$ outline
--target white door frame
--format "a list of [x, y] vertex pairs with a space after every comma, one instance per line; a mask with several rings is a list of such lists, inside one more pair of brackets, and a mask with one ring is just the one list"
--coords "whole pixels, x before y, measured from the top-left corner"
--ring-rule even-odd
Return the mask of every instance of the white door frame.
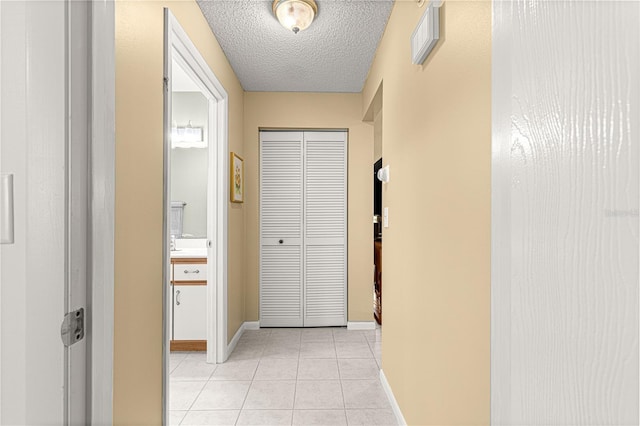
[[114, 290], [115, 186], [115, 11], [114, 0], [92, 0], [91, 5], [91, 136], [90, 159], [91, 192], [90, 207], [90, 274], [91, 282], [87, 299], [88, 310], [91, 314], [90, 330], [87, 335], [88, 341], [89, 381], [87, 385], [90, 398], [87, 416], [93, 425], [107, 425], [113, 423], [113, 376]]
[[[50, 132], [52, 126], [65, 128], [67, 151], [61, 153], [66, 163], [66, 240], [65, 266], [70, 281], [78, 292], [65, 300], [66, 310], [85, 307], [85, 339], [72, 347], [76, 353], [66, 355], [65, 390], [55, 391], [65, 393], [65, 402], [59, 408], [68, 422], [76, 423], [107, 424], [112, 423], [113, 339], [113, 286], [115, 114], [114, 0], [95, 0], [91, 2], [72, 2], [65, 0], [51, 5], [65, 10], [61, 13], [40, 18], [56, 25], [64, 21], [66, 48], [72, 51], [61, 59], [65, 62], [64, 84], [48, 84], [47, 87], [61, 87], [52, 97], [53, 101], [59, 99], [62, 92], [65, 96], [67, 108], [60, 120], [50, 116], [46, 125], [35, 127], [29, 138], [39, 144], [41, 132]], [[22, 391], [24, 383], [11, 382], [11, 387], [18, 387], [14, 400], [5, 401], [16, 417], [27, 407], [27, 403], [41, 404], [43, 400], [32, 400], [35, 394], [27, 395]], [[46, 49], [30, 53], [45, 65], [50, 58], [45, 54]], [[16, 25], [25, 25], [24, 16], [28, 3], [24, 3]], [[83, 375], [81, 379], [69, 373], [70, 364]], [[53, 323], [57, 328], [54, 335], [47, 335], [45, 339], [59, 339], [59, 326]], [[30, 185], [25, 186], [22, 175], [21, 196], [23, 200], [25, 189], [34, 190]], [[56, 401], [52, 394], [41, 397], [50, 404]], [[43, 70], [50, 78], [54, 78], [49, 67], [44, 65]], [[24, 235], [24, 216], [20, 221], [20, 232]], [[86, 346], [86, 358], [80, 360], [78, 351], [84, 352]], [[13, 138], [18, 144], [27, 137]], [[2, 60], [19, 60], [5, 56]], [[48, 141], [49, 133], [40, 140]], [[10, 124], [19, 127], [19, 122]], [[15, 364], [8, 367], [16, 370]], [[70, 400], [79, 402], [71, 405]]]
[[[71, 313], [77, 309], [84, 308], [86, 323], [92, 324], [89, 318], [92, 313], [90, 309], [91, 251], [90, 219], [91, 167], [89, 158], [92, 142], [88, 139], [91, 133], [92, 90], [91, 49], [92, 33], [91, 2], [67, 1], [66, 6], [67, 43], [66, 76], [67, 83], [66, 90], [67, 151], [66, 156], [67, 169], [66, 232], [66, 261], [68, 288], [65, 303], [65, 313]], [[66, 348], [65, 355], [66, 372], [65, 377], [66, 398], [65, 411], [65, 422], [72, 424], [89, 421], [90, 403], [88, 384], [90, 380], [90, 345], [94, 337], [86, 330], [84, 339]]]
[[209, 163], [207, 212], [208, 254], [207, 275], [207, 363], [220, 363], [225, 361], [227, 356], [227, 242], [228, 204], [227, 200], [228, 178], [228, 95], [220, 82], [170, 10], [166, 7], [164, 11], [165, 27], [164, 65], [164, 101], [164, 236], [163, 241], [164, 289], [163, 342], [164, 350], [163, 393], [164, 417], [167, 413], [168, 403], [169, 357], [169, 344], [168, 313], [171, 306], [169, 275], [170, 267], [170, 249], [169, 245], [170, 225], [169, 217], [170, 207], [169, 181], [171, 140], [171, 80], [172, 62], [176, 61], [201, 89], [209, 101], [209, 124], [208, 141]]

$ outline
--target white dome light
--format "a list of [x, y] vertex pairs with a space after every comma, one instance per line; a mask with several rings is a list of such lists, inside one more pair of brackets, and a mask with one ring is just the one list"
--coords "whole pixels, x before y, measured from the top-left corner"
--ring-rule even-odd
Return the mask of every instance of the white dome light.
[[317, 6], [314, 0], [275, 0], [273, 3], [273, 11], [280, 23], [286, 28], [296, 33], [309, 27], [317, 13]]

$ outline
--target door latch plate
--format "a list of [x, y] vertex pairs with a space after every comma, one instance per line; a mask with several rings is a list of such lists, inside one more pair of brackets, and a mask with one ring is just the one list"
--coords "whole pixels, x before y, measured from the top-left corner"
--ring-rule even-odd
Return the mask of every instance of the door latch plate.
[[80, 308], [80, 309], [67, 313], [64, 318], [61, 328], [61, 337], [65, 346], [68, 347], [76, 343], [84, 338], [85, 331], [84, 330], [85, 323], [84, 316], [84, 308]]

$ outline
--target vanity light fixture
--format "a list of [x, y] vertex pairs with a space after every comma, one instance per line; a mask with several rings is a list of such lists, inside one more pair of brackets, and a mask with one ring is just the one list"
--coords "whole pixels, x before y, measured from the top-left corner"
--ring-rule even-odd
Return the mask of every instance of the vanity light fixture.
[[203, 137], [203, 127], [193, 127], [190, 120], [188, 125], [183, 127], [173, 126], [171, 130], [171, 142], [172, 148], [203, 148], [207, 147], [207, 141]]
[[276, 16], [281, 25], [297, 34], [299, 31], [304, 30], [310, 26], [316, 15], [318, 10], [316, 2], [313, 0], [274, 0], [272, 7], [274, 15]]

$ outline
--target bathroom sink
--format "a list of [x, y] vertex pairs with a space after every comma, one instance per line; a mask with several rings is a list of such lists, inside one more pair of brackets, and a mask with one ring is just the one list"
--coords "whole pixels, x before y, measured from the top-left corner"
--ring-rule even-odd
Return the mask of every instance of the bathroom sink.
[[182, 249], [173, 250], [170, 252], [171, 258], [207, 258], [207, 248], [184, 248]]

